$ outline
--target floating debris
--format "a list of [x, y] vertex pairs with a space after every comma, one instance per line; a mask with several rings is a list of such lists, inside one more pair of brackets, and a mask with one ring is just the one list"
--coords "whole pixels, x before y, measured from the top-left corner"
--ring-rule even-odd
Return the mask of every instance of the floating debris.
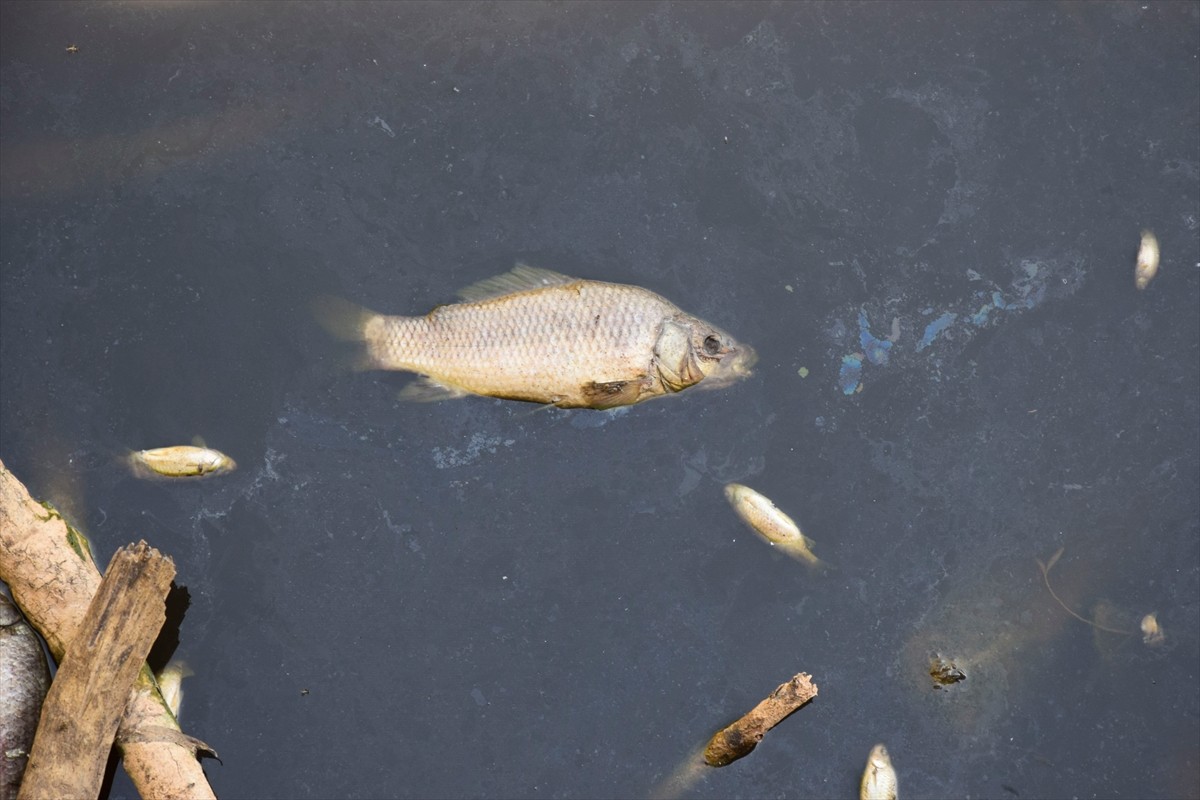
[[929, 673], [934, 682], [935, 688], [942, 688], [966, 680], [966, 673], [952, 660], [948, 659], [936, 654], [930, 661]]
[[749, 754], [761, 740], [765, 733], [799, 708], [818, 695], [818, 687], [811, 682], [811, 675], [800, 672], [790, 680], [776, 688], [769, 696], [733, 724], [716, 733], [710, 740], [704, 751], [705, 762], [712, 767], [722, 767]]
[[898, 316], [892, 318], [891, 329], [888, 338], [889, 342], [894, 343], [900, 339], [901, 331], [900, 318]]
[[897, 777], [888, 752], [884, 744], [877, 744], [870, 752], [860, 785], [860, 800], [898, 800], [898, 786]]
[[367, 123], [368, 125], [377, 126], [387, 134], [391, 138], [395, 138], [396, 134], [389, 124], [379, 116], [377, 115]]
[[1047, 562], [1043, 563], [1040, 559], [1035, 559], [1041, 570], [1047, 590], [1058, 604], [1069, 614], [1079, 620], [1101, 631], [1124, 635], [1132, 635], [1135, 631], [1122, 630], [1106, 626], [1100, 623], [1082, 616], [1067, 606], [1056, 594], [1050, 584], [1048, 576], [1050, 571], [1061, 557], [1066, 547], [1060, 547], [1050, 558]]
[[1135, 283], [1138, 290], [1145, 290], [1158, 271], [1160, 258], [1159, 245], [1155, 234], [1148, 230], [1143, 230], [1141, 234], [1141, 241], [1137, 257], [1135, 272]]
[[1140, 629], [1143, 635], [1143, 641], [1147, 646], [1156, 647], [1162, 645], [1165, 641], [1165, 634], [1157, 620], [1155, 612], [1147, 615], [1141, 620]]

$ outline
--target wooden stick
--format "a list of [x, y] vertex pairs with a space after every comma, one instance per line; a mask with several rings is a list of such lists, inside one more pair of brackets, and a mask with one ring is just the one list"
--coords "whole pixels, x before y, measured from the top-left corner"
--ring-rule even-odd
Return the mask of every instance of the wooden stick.
[[733, 724], [718, 732], [711, 738], [704, 752], [705, 762], [714, 767], [722, 767], [750, 753], [762, 739], [765, 733], [818, 694], [818, 687], [811, 682], [811, 675], [800, 673], [778, 687], [766, 698]]
[[46, 699], [18, 800], [53, 800], [65, 797], [98, 797], [108, 756], [137, 674], [166, 619], [165, 599], [176, 571], [172, 561], [143, 542], [117, 550], [96, 595], [67, 650]]
[[[73, 529], [60, 515], [34, 501], [20, 481], [0, 463], [0, 580], [4, 580], [31, 623], [39, 630], [60, 663], [102, 580], [92, 560], [86, 538]], [[124, 767], [142, 798], [194, 798], [198, 800], [216, 800], [195, 754], [204, 746], [180, 732], [179, 726], [162, 699], [149, 669], [142, 667], [118, 731], [117, 742], [122, 750]]]

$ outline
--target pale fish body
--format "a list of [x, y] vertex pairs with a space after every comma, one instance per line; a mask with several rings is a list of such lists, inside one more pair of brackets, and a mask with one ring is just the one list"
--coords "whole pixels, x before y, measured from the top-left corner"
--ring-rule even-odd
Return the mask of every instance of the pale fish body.
[[725, 486], [725, 495], [735, 511], [746, 524], [771, 544], [779, 548], [792, 557], [816, 567], [824, 566], [811, 550], [813, 542], [801, 532], [796, 523], [770, 500], [755, 490], [741, 484], [731, 483]]
[[422, 317], [387, 316], [364, 311], [349, 311], [344, 303], [327, 301], [321, 311], [324, 323], [336, 333], [365, 342], [368, 368], [411, 371], [426, 376], [401, 392], [408, 399], [435, 400], [472, 394], [568, 407], [607, 408], [629, 405], [697, 386], [717, 389], [749, 375], [756, 354], [721, 329], [684, 312], [656, 293], [634, 286], [579, 279], [519, 264], [514, 270], [461, 291], [462, 303], [441, 306]]
[[1155, 276], [1158, 270], [1160, 257], [1158, 241], [1154, 233], [1148, 230], [1142, 230], [1135, 271], [1135, 281], [1137, 289], [1144, 290]]
[[183, 694], [181, 686], [183, 678], [194, 675], [194, 673], [183, 660], [174, 659], [155, 677], [164, 701], [174, 716], [178, 719]]
[[898, 784], [896, 774], [886, 747], [882, 744], [877, 744], [870, 752], [860, 786], [860, 800], [898, 800]]
[[0, 594], [0, 798], [7, 800], [17, 797], [39, 721], [43, 702], [50, 683], [47, 661], [40, 641], [15, 604], [4, 595]]
[[166, 477], [170, 478], [201, 477], [229, 472], [236, 468], [236, 463], [233, 459], [217, 450], [206, 447], [183, 445], [130, 452], [129, 462], [134, 474], [140, 477]]

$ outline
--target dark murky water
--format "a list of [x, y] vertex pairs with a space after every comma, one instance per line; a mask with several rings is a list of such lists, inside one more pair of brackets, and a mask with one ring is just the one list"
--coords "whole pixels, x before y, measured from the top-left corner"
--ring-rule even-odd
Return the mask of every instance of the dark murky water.
[[[870, 746], [886, 741], [907, 796], [1176, 797], [1200, 794], [1200, 75], [1197, 4], [556, 4], [448, 5], [142, 4], [1, 5], [0, 457], [38, 495], [68, 507], [105, 564], [115, 548], [142, 537], [174, 557], [190, 598], [177, 652], [197, 671], [184, 684], [183, 726], [223, 754], [206, 771], [220, 796], [647, 796], [709, 735], [799, 670], [812, 673], [821, 694], [736, 765], [709, 772], [685, 794], [697, 797], [853, 796]], [[427, 406], [395, 401], [405, 376], [350, 372], [305, 309], [323, 291], [395, 313], [421, 313], [519, 259], [572, 274], [645, 285], [756, 346], [762, 358], [751, 382], [602, 416], [479, 399]], [[741, 530], [720, 491], [726, 481], [750, 483], [796, 517], [834, 570], [814, 576]], [[187, 442], [198, 433], [242, 465], [231, 477], [186, 485], [138, 482], [114, 463], [121, 450]], [[1169, 638], [1165, 648], [1098, 631], [1065, 614], [1046, 590], [1036, 562], [1066, 548], [1050, 579], [1073, 610], [1123, 627], [1156, 610]], [[1144, 294], [1132, 286], [1140, 228], [1156, 230], [1163, 270]], [[968, 681], [936, 692], [925, 670], [933, 652], [960, 660]]]

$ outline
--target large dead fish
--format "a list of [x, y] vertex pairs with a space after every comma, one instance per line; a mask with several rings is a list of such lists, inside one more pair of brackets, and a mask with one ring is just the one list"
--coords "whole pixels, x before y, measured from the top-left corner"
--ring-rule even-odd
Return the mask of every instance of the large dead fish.
[[683, 311], [659, 295], [640, 287], [574, 278], [520, 264], [511, 271], [460, 291], [461, 303], [439, 306], [423, 317], [386, 316], [354, 307], [347, 302], [325, 297], [318, 305], [318, 314], [325, 326], [341, 337], [365, 342], [367, 368], [411, 371], [426, 376], [404, 388], [400, 396], [417, 400], [437, 400], [473, 394], [569, 407], [604, 409], [629, 405], [697, 386], [718, 389], [749, 375], [756, 357], [753, 350], [722, 330]]

